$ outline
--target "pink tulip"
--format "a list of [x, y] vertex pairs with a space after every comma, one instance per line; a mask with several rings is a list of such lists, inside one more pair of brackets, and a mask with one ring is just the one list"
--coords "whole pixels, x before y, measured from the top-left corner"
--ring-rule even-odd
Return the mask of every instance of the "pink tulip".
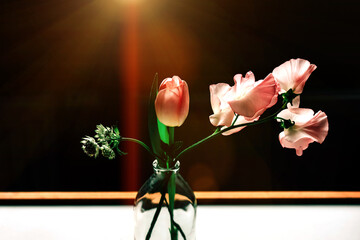
[[158, 94], [155, 100], [155, 108], [157, 117], [161, 123], [165, 125], [170, 127], [181, 126], [184, 122], [188, 114], [189, 110], [189, 92], [187, 83], [179, 78], [178, 76], [173, 76], [173, 78], [168, 78], [164, 79], [160, 85]]
[[308, 61], [303, 59], [297, 58], [299, 59], [292, 59], [282, 64], [274, 69], [272, 73], [280, 85], [281, 88], [280, 93], [284, 93], [291, 89], [292, 89], [293, 93], [297, 94], [301, 94], [303, 90], [305, 84], [311, 73], [317, 68], [316, 65], [312, 64]]
[[303, 150], [307, 149], [309, 144], [315, 141], [321, 144], [325, 139], [328, 133], [328, 121], [327, 116], [324, 112], [320, 111], [314, 115], [314, 111], [310, 109], [300, 108], [290, 108], [282, 111], [276, 116], [293, 121], [295, 124], [288, 128], [279, 134], [279, 140], [282, 146], [286, 148], [292, 148], [296, 149], [296, 154], [301, 157]]
[[[263, 80], [255, 82], [255, 78], [253, 72], [248, 72], [244, 78], [241, 74], [234, 75], [235, 86], [231, 87], [227, 84], [223, 83], [215, 84], [210, 86], [211, 106], [214, 114], [210, 116], [210, 122], [215, 126], [230, 126], [234, 120], [234, 113], [240, 114], [235, 124], [236, 125], [243, 123], [251, 122], [258, 119], [263, 112], [268, 108], [276, 104], [279, 88], [271, 73]], [[243, 128], [236, 128], [222, 134], [224, 135], [229, 135], [242, 129]]]

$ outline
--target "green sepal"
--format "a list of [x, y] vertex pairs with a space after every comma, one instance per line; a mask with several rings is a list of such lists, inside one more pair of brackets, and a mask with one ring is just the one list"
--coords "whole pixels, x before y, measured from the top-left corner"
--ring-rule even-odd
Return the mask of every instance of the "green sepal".
[[116, 134], [120, 136], [120, 134], [119, 130], [117, 126], [113, 126], [113, 129]]
[[286, 92], [281, 94], [281, 95], [283, 99], [283, 104], [288, 103], [290, 103], [292, 106], [292, 102], [294, 98], [300, 95], [301, 94], [298, 94], [294, 93], [292, 89], [291, 88]]
[[295, 122], [290, 120], [290, 119], [286, 120], [282, 120], [281, 123], [281, 127], [285, 129], [287, 129], [296, 124], [295, 123]]
[[156, 115], [155, 106], [155, 101], [158, 91], [158, 75], [156, 72], [152, 85], [149, 99], [148, 108], [148, 126], [150, 138], [151, 145], [154, 153], [159, 156], [163, 156], [163, 151], [161, 147], [161, 140], [159, 132], [159, 126], [158, 122], [159, 122]]

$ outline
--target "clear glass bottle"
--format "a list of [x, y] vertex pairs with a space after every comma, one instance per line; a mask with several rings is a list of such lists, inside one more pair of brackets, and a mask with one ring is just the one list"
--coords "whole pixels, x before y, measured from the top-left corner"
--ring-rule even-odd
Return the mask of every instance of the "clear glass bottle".
[[187, 183], [179, 173], [180, 162], [177, 162], [173, 168], [164, 168], [160, 167], [156, 159], [153, 163], [154, 174], [150, 177], [140, 189], [135, 200], [134, 212], [135, 216], [135, 240], [195, 240], [195, 229], [196, 209], [197, 203], [194, 193]]

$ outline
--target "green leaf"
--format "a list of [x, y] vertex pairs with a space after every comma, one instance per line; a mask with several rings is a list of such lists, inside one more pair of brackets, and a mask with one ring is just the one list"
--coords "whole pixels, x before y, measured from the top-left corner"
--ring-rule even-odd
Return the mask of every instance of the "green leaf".
[[114, 132], [118, 135], [120, 136], [120, 134], [119, 130], [117, 126], [113, 126]]
[[155, 110], [155, 101], [158, 91], [158, 74], [156, 73], [153, 81], [149, 99], [148, 108], [148, 126], [151, 144], [153, 151], [156, 155], [161, 156], [163, 155], [163, 151], [161, 147], [161, 142], [158, 125], [159, 127], [159, 125]]
[[169, 132], [167, 126], [162, 123], [157, 119], [159, 133], [161, 141], [162, 141], [168, 145], [169, 145], [170, 141]]

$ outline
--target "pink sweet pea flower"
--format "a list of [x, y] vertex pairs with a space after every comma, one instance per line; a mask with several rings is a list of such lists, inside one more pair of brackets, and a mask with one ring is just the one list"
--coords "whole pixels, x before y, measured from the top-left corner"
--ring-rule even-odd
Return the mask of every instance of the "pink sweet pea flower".
[[280, 85], [281, 89], [279, 93], [284, 93], [291, 89], [292, 89], [293, 93], [297, 94], [301, 94], [303, 90], [305, 84], [311, 73], [317, 68], [316, 65], [312, 64], [308, 61], [303, 59], [297, 58], [299, 59], [292, 59], [282, 64], [274, 69], [272, 73]]
[[172, 78], [168, 78], [164, 79], [160, 85], [158, 94], [155, 100], [155, 106], [156, 114], [160, 122], [167, 126], [173, 127], [177, 126], [181, 126], [184, 122], [188, 114], [189, 110], [189, 92], [187, 83], [179, 78], [177, 75]]
[[[227, 84], [223, 83], [216, 84], [210, 85], [210, 88], [211, 104], [214, 114], [209, 117], [211, 123], [215, 126], [225, 126], [221, 129], [223, 129], [230, 126], [235, 119], [235, 115], [228, 103], [226, 97], [230, 96], [229, 92], [232, 88]], [[222, 133], [224, 135], [229, 135], [239, 131], [245, 127], [238, 127]], [[239, 116], [234, 125], [250, 122], [245, 120], [243, 116]]]
[[292, 148], [296, 149], [296, 154], [301, 157], [303, 150], [307, 149], [309, 144], [315, 141], [321, 144], [325, 139], [328, 133], [328, 121], [327, 116], [324, 112], [318, 111], [314, 116], [314, 111], [310, 109], [302, 108], [291, 108], [283, 110], [276, 116], [284, 119], [288, 119], [294, 122], [294, 125], [289, 127], [279, 134], [279, 140], [282, 146], [286, 148]]
[[210, 92], [210, 100], [212, 109], [214, 113], [214, 114], [209, 117], [211, 124], [215, 126], [230, 126], [234, 117], [234, 114], [230, 107], [226, 98], [229, 94], [228, 93], [230, 92], [231, 88], [228, 84], [224, 83], [217, 83], [219, 84], [214, 84], [209, 86]]
[[[210, 86], [211, 106], [214, 114], [210, 116], [210, 122], [215, 126], [225, 126], [229, 127], [233, 123], [236, 112], [239, 116], [234, 125], [251, 122], [257, 120], [264, 111], [275, 104], [277, 99], [278, 86], [271, 73], [263, 80], [255, 82], [255, 78], [253, 72], [248, 72], [244, 78], [241, 74], [234, 75], [235, 86], [231, 87], [227, 84], [223, 83], [215, 84]], [[240, 131], [243, 127], [239, 128], [236, 128], [223, 133], [223, 135], [228, 135]]]
[[256, 119], [268, 108], [272, 107], [277, 102], [279, 87], [272, 74], [270, 74], [263, 80], [255, 82], [255, 78], [253, 72], [248, 72], [244, 79], [240, 73], [234, 76], [235, 84], [230, 94], [232, 99], [228, 102], [233, 111], [238, 114], [245, 117], [246, 120], [251, 121]]

